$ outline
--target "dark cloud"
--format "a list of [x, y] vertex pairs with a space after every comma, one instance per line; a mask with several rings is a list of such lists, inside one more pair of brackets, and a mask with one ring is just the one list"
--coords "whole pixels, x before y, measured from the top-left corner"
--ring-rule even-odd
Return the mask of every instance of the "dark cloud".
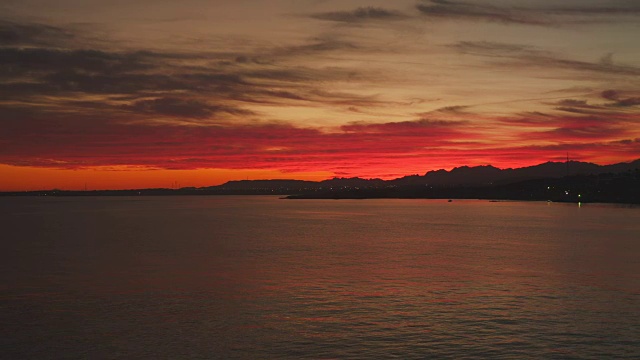
[[15, 74], [27, 73], [31, 74], [45, 72], [75, 71], [90, 74], [110, 74], [140, 72], [152, 73], [162, 67], [177, 66], [174, 64], [186, 60], [197, 60], [202, 58], [202, 54], [187, 54], [161, 53], [145, 51], [131, 51], [125, 52], [90, 49], [71, 50], [67, 49], [56, 49], [45, 47], [32, 47], [28, 48], [16, 47], [0, 47], [0, 70], [4, 75], [10, 68]]
[[375, 96], [362, 96], [340, 91], [314, 90], [310, 92], [310, 97], [316, 99], [320, 102], [326, 102], [334, 105], [343, 106], [353, 106], [374, 107], [387, 105], [388, 103], [380, 100]]
[[89, 72], [75, 69], [32, 73], [23, 81], [13, 81], [9, 83], [0, 83], [0, 93], [7, 98], [30, 97], [44, 95], [51, 96], [69, 94], [82, 94], [115, 95], [111, 99], [133, 100], [179, 92], [197, 99], [206, 96], [219, 103], [228, 101], [252, 103], [281, 104], [285, 101], [306, 101], [338, 105], [344, 102], [361, 105], [371, 105], [375, 102], [360, 96], [344, 93], [330, 93], [318, 90], [314, 85], [326, 81], [335, 81], [353, 79], [353, 72], [336, 69], [317, 69], [299, 68], [277, 69], [250, 69], [237, 72], [216, 73], [214, 68], [208, 73], [185, 71], [181, 73], [163, 73], [161, 66], [148, 68], [153, 71], [109, 72]]
[[571, 114], [559, 114], [554, 112], [550, 113], [530, 112], [519, 114], [513, 117], [500, 118], [499, 121], [509, 124], [520, 125], [524, 125], [530, 128], [549, 128], [549, 127], [578, 129], [585, 127], [593, 128], [602, 126], [620, 128], [626, 127], [632, 129], [628, 125], [638, 120], [639, 115], [627, 112], [622, 109], [616, 109], [606, 105], [589, 105], [585, 103], [585, 105], [570, 107], [562, 107], [554, 109], [576, 113], [579, 115]]
[[315, 55], [323, 53], [328, 53], [338, 51], [363, 51], [362, 47], [352, 42], [344, 41], [339, 39], [327, 38], [325, 39], [322, 38], [318, 39], [314, 39], [306, 44], [286, 47], [278, 48], [272, 52], [272, 56], [282, 57], [286, 57]]
[[616, 104], [617, 106], [626, 107], [638, 105], [640, 105], [640, 97], [631, 97], [633, 98], [628, 98], [620, 99]]
[[628, 107], [638, 105], [640, 105], [640, 97], [624, 97], [622, 93], [618, 91], [614, 90], [606, 90], [601, 93], [601, 96], [605, 99], [610, 100], [615, 102], [611, 106]]
[[251, 64], [268, 65], [273, 63], [269, 60], [261, 57], [255, 56], [242, 55], [238, 55], [235, 59], [235, 62], [241, 64]]
[[21, 46], [40, 45], [57, 46], [72, 40], [75, 36], [73, 32], [62, 28], [49, 25], [33, 23], [22, 24], [8, 21], [0, 20], [0, 46]]
[[103, 94], [135, 94], [141, 92], [183, 90], [190, 86], [194, 86], [194, 82], [190, 82], [183, 79], [177, 79], [168, 75], [153, 74], [121, 73], [111, 75], [107, 74], [88, 74], [72, 71], [62, 71], [46, 75], [40, 79], [44, 82], [41, 83], [43, 90], [51, 90], [59, 95], [66, 93]]
[[273, 98], [278, 98], [294, 100], [309, 101], [310, 99], [303, 96], [289, 91], [279, 90], [265, 90], [263, 93]]
[[640, 6], [636, 1], [623, 4], [619, 3], [619, 6], [615, 6], [613, 2], [607, 6], [586, 6], [582, 7], [576, 6], [557, 6], [546, 8], [543, 11], [548, 14], [573, 15], [627, 15], [631, 16], [640, 14]]
[[619, 97], [619, 95], [618, 91], [614, 90], [606, 90], [601, 93], [601, 96], [605, 99], [616, 101]]
[[594, 105], [588, 104], [587, 100], [568, 99], [564, 99], [557, 102], [550, 104], [557, 106], [556, 109], [562, 111], [576, 114], [593, 115], [602, 115], [607, 113], [611, 113], [606, 106], [598, 105]]
[[415, 121], [392, 122], [384, 123], [355, 123], [341, 126], [341, 130], [348, 132], [378, 134], [393, 135], [403, 135], [409, 137], [414, 136], [423, 137], [427, 135], [441, 138], [456, 137], [460, 138], [464, 137], [462, 129], [469, 123], [466, 121], [453, 121], [424, 119], [420, 119]]
[[602, 126], [583, 126], [578, 128], [562, 127], [547, 131], [536, 133], [528, 133], [529, 139], [552, 139], [555, 141], [569, 141], [593, 139], [593, 140], [602, 141], [627, 135], [627, 131], [622, 128], [618, 128]]
[[[345, 105], [370, 106], [381, 102], [351, 94], [325, 91], [330, 82], [339, 81], [365, 80], [360, 71], [335, 67], [291, 66], [299, 58], [348, 51], [365, 51], [354, 43], [330, 37], [311, 39], [303, 44], [242, 53], [196, 52], [177, 53], [144, 51], [122, 51], [85, 47], [82, 38], [74, 37], [74, 32], [65, 29], [43, 25], [23, 24], [0, 21], [0, 35], [6, 46], [0, 46], [0, 109], [16, 108], [16, 102], [28, 101], [42, 109], [72, 113], [81, 107], [86, 114], [93, 108], [97, 113], [129, 111], [144, 116], [166, 115], [202, 119], [217, 114], [248, 115], [242, 104], [285, 105], [294, 102], [307, 101], [306, 106], [324, 105], [341, 107]], [[38, 39], [55, 38], [70, 40], [69, 47], [57, 47]], [[72, 103], [65, 100], [51, 101], [57, 97], [74, 97], [78, 100]], [[378, 9], [370, 9], [369, 16], [380, 16]], [[102, 102], [83, 99], [102, 97]], [[189, 102], [183, 99], [207, 99]], [[26, 47], [22, 46], [26, 41], [32, 45]]]
[[237, 115], [249, 115], [253, 113], [249, 111], [229, 106], [213, 105], [196, 100], [173, 97], [163, 97], [158, 99], [141, 100], [137, 101], [130, 105], [123, 106], [124, 109], [145, 114], [154, 114], [179, 117], [194, 118], [207, 118], [215, 114], [222, 113]]
[[554, 114], [522, 114], [518, 117], [501, 119], [500, 121], [509, 124], [523, 126], [527, 130], [520, 132], [519, 137], [531, 141], [539, 140], [557, 143], [580, 141], [590, 141], [597, 142], [614, 141], [621, 138], [634, 135], [635, 131], [634, 125], [640, 118], [638, 114], [630, 113], [621, 110], [619, 111], [605, 105], [590, 105], [574, 100], [570, 103], [579, 103], [584, 104], [574, 107], [561, 107], [556, 109], [566, 113]]
[[421, 14], [428, 17], [471, 20], [493, 22], [507, 24], [521, 24], [528, 25], [557, 26], [575, 23], [580, 23], [613, 21], [602, 16], [636, 16], [640, 14], [640, 6], [633, 4], [618, 6], [566, 6], [534, 7], [498, 6], [486, 4], [444, 0], [426, 0], [416, 6]]
[[258, 79], [262, 81], [271, 81], [274, 83], [291, 83], [304, 82], [304, 83], [316, 81], [320, 79], [325, 80], [334, 75], [329, 72], [323, 72], [312, 68], [291, 66], [290, 67], [255, 68], [246, 70], [242, 72], [245, 77], [254, 79]]
[[640, 76], [640, 67], [628, 65], [622, 65], [614, 64], [612, 59], [609, 54], [605, 55], [606, 61], [588, 62], [563, 58], [553, 53], [530, 46], [515, 44], [509, 44], [483, 41], [479, 42], [463, 41], [448, 46], [462, 53], [472, 55], [508, 60], [508, 62], [502, 62], [496, 61], [495, 64], [502, 67], [507, 66], [554, 68], [566, 70], [579, 71], [610, 75], [629, 76]]
[[579, 107], [561, 106], [556, 108], [558, 110], [572, 113], [581, 114], [593, 114], [594, 112], [590, 110], [589, 110]]
[[522, 24], [533, 25], [550, 25], [549, 21], [529, 12], [514, 8], [505, 8], [489, 5], [460, 2], [456, 2], [444, 0], [432, 0], [426, 3], [418, 4], [417, 8], [422, 15], [430, 17], [462, 19], [493, 22]]
[[316, 19], [340, 22], [344, 22], [348, 23], [375, 20], [397, 20], [407, 18], [407, 16], [399, 12], [375, 7], [361, 7], [351, 11], [341, 11], [320, 13], [309, 16]]
[[587, 107], [588, 105], [586, 100], [566, 99], [559, 101], [556, 104], [560, 106], [564, 106], [583, 107]]
[[527, 45], [502, 43], [486, 41], [461, 41], [448, 46], [462, 53], [466, 54], [490, 57], [514, 57], [535, 56], [539, 56], [543, 54], [543, 52]]
[[437, 109], [435, 112], [442, 113], [446, 113], [455, 114], [464, 113], [467, 108], [468, 110], [469, 106], [455, 105], [457, 106], [449, 106]]
[[619, 65], [607, 62], [600, 61], [595, 63], [575, 60], [566, 59], [550, 56], [535, 56], [530, 59], [533, 62], [538, 62], [542, 64], [546, 64], [574, 70], [581, 70], [602, 73], [621, 75], [640, 76], [640, 67], [627, 65]]
[[135, 71], [148, 70], [154, 67], [152, 59], [145, 53], [119, 53], [94, 50], [64, 50], [45, 48], [21, 48], [12, 47], [8, 48], [0, 48], [0, 70], [3, 78], [12, 75], [17, 76], [25, 74], [36, 74], [45, 72], [66, 71], [78, 71], [90, 74], [106, 74], [127, 73]]
[[[301, 66], [285, 66], [259, 61], [257, 56], [236, 55], [235, 60], [240, 66], [218, 66], [214, 65], [198, 67], [183, 65], [185, 61], [203, 59], [203, 54], [178, 54], [141, 51], [127, 52], [96, 50], [66, 50], [60, 49], [7, 47], [0, 49], [0, 95], [6, 99], [34, 99], [40, 96], [99, 95], [109, 96], [115, 101], [117, 97], [134, 101], [146, 101], [150, 98], [167, 99], [156, 102], [143, 102], [129, 109], [152, 114], [152, 108], [165, 113], [175, 110], [175, 116], [182, 112], [186, 116], [195, 118], [209, 116], [210, 112], [247, 113], [237, 110], [237, 106], [226, 106], [227, 101], [237, 102], [273, 104], [284, 104], [288, 101], [305, 101], [339, 105], [341, 101], [361, 105], [363, 100], [350, 94], [323, 94], [318, 88], [322, 82], [353, 80], [359, 76], [357, 71], [337, 68], [313, 68]], [[354, 48], [347, 43], [330, 40], [317, 40], [307, 44], [277, 50], [280, 57], [292, 57], [345, 48]], [[178, 103], [173, 95], [177, 92], [184, 94], [180, 97], [202, 98], [206, 96], [217, 105], [213, 108], [194, 104]], [[102, 112], [104, 107], [95, 107]]]
[[583, 141], [574, 141], [543, 145], [531, 145], [519, 147], [511, 147], [504, 149], [504, 153], [499, 149], [488, 149], [487, 152], [494, 152], [493, 155], [499, 158], [501, 153], [510, 158], [523, 160], [527, 157], [539, 157], [544, 160], [537, 163], [553, 159], [556, 161], [564, 161], [566, 152], [570, 152], [572, 159], [576, 159], [582, 161], [591, 161], [602, 164], [610, 163], [608, 154], [614, 153], [629, 159], [636, 159], [639, 152], [640, 154], [640, 143], [638, 139], [630, 140], [599, 141], [592, 139], [583, 139]]

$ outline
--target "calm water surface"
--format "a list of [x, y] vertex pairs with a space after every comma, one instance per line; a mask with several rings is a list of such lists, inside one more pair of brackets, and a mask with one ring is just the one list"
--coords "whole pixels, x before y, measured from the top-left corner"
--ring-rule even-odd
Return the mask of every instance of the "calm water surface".
[[413, 200], [281, 200], [275, 197], [208, 197], [0, 198], [0, 329], [0, 357], [10, 359], [96, 359], [361, 358], [489, 358], [498, 359], [551, 358], [566, 359], [640, 358], [640, 209], [609, 205], [471, 201]]

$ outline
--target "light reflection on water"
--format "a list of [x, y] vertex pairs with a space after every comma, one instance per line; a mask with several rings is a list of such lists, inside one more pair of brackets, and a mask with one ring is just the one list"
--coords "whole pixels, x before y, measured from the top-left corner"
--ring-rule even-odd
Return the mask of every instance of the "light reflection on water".
[[640, 358], [640, 342], [640, 209], [605, 205], [471, 201], [413, 200], [281, 200], [274, 197], [218, 197], [30, 198], [2, 198], [0, 204], [2, 230], [2, 322], [6, 331], [0, 343], [10, 358], [389, 358]]

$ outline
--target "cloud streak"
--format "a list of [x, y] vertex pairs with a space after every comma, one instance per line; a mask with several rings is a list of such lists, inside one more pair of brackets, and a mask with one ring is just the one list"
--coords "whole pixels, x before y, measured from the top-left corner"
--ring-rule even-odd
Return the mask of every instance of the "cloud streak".
[[640, 105], [640, 96], [636, 96], [628, 97], [624, 96], [621, 92], [614, 90], [606, 90], [602, 92], [601, 96], [605, 99], [613, 101], [613, 104], [610, 104], [610, 106], [625, 107], [630, 107]]
[[461, 20], [491, 22], [497, 23], [542, 26], [558, 26], [570, 24], [582, 24], [592, 22], [614, 21], [602, 16], [611, 16], [616, 18], [625, 17], [634, 17], [640, 15], [640, 6], [633, 4], [621, 6], [568, 6], [525, 7], [517, 6], [498, 6], [487, 4], [445, 0], [428, 0], [416, 5], [417, 10], [424, 16], [430, 18], [456, 19]]
[[322, 20], [347, 23], [355, 23], [369, 21], [391, 21], [400, 20], [408, 18], [407, 16], [400, 12], [371, 6], [367, 7], [360, 7], [351, 11], [340, 11], [319, 13], [310, 15], [311, 18]]
[[546, 19], [541, 18], [534, 12], [524, 10], [515, 8], [505, 8], [489, 5], [460, 2], [456, 2], [445, 0], [433, 0], [415, 6], [421, 14], [428, 17], [471, 20], [478, 21], [484, 21], [510, 24], [508, 23], [531, 25], [550, 25], [551, 23]]
[[26, 38], [33, 44], [45, 44], [51, 30], [66, 34], [61, 28], [44, 27], [47, 31], [25, 31], [33, 25], [14, 26], [29, 35], [4, 35], [8, 39], [14, 39], [8, 46], [0, 47], [0, 94], [4, 100], [0, 100], [0, 114], [19, 110], [16, 101], [34, 103], [47, 102], [56, 97], [73, 97], [79, 100], [74, 102], [60, 101], [48, 107], [49, 111], [77, 112], [79, 104], [86, 114], [92, 106], [97, 113], [112, 112], [116, 117], [122, 110], [145, 116], [152, 121], [154, 116], [205, 119], [214, 116], [248, 116], [257, 114], [248, 108], [256, 105], [273, 106], [302, 105], [308, 107], [384, 106], [384, 103], [371, 97], [333, 90], [329, 84], [342, 81], [369, 81], [362, 71], [337, 67], [322, 67], [299, 64], [291, 67], [291, 62], [321, 54], [344, 51], [360, 51], [360, 46], [334, 39], [316, 39], [299, 45], [279, 47], [251, 54], [233, 53], [178, 52], [52, 48], [47, 46], [20, 47], [18, 38]]
[[0, 46], [57, 46], [63, 44], [67, 44], [75, 38], [74, 32], [63, 28], [44, 24], [32, 23], [20, 23], [4, 20], [0, 20]]
[[599, 61], [595, 62], [591, 62], [568, 59], [548, 51], [545, 51], [532, 46], [483, 41], [478, 42], [470, 41], [462, 41], [448, 46], [463, 54], [473, 55], [488, 58], [493, 58], [495, 65], [505, 65], [525, 67], [533, 67], [552, 68], [592, 73], [597, 74], [623, 76], [640, 76], [640, 67], [629, 65], [620, 65], [613, 62], [612, 55], [609, 54]]
[[250, 115], [254, 113], [250, 111], [223, 105], [213, 105], [200, 101], [192, 99], [185, 99], [173, 97], [162, 97], [153, 99], [135, 101], [130, 105], [123, 106], [124, 109], [139, 113], [159, 115], [164, 115], [173, 117], [200, 118], [208, 118], [215, 114], [224, 113], [236, 115]]

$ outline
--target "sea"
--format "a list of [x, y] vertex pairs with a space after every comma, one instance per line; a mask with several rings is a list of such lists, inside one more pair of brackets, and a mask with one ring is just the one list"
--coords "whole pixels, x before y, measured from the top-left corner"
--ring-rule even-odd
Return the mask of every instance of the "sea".
[[272, 196], [0, 197], [0, 359], [640, 359], [640, 207], [619, 205], [471, 200], [372, 199], [368, 200], [287, 200]]

